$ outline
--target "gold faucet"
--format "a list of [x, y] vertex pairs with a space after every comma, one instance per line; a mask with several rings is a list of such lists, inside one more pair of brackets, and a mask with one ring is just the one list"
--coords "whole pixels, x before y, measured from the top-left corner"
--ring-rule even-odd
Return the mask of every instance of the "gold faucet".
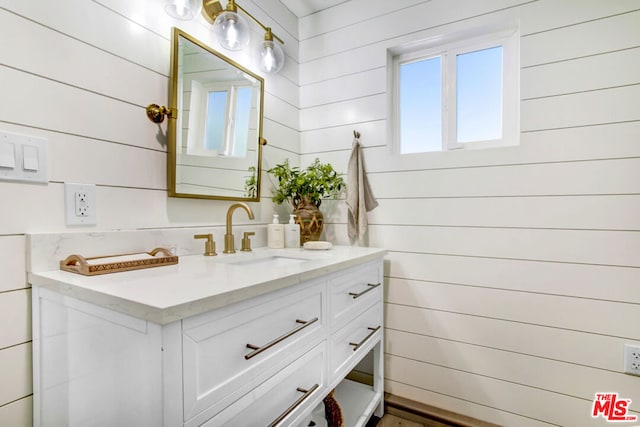
[[217, 254], [215, 251], [215, 242], [213, 239], [213, 234], [196, 234], [195, 236], [194, 234], [194, 239], [208, 239], [205, 243], [205, 250], [204, 255], [207, 256], [216, 256]]
[[255, 234], [255, 232], [245, 232], [243, 233], [242, 246], [241, 251], [246, 252], [250, 252], [252, 251], [251, 247], [251, 243], [250, 236], [256, 235]]
[[223, 253], [235, 253], [234, 236], [232, 233], [232, 216], [234, 211], [238, 208], [243, 208], [247, 212], [249, 219], [254, 220], [254, 215], [250, 207], [245, 203], [235, 203], [228, 208], [226, 219], [226, 229], [224, 250]]

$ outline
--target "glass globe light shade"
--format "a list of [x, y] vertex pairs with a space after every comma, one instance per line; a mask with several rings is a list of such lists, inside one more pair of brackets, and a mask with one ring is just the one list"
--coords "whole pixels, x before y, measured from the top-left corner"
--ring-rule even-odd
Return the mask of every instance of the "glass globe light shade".
[[165, 12], [172, 17], [181, 20], [190, 20], [194, 18], [199, 13], [202, 6], [202, 0], [166, 0], [164, 8]]
[[271, 40], [264, 40], [260, 50], [260, 69], [266, 73], [276, 73], [280, 71], [284, 64], [284, 54], [280, 45]]
[[213, 25], [213, 31], [222, 46], [229, 50], [236, 51], [244, 49], [248, 45], [250, 38], [250, 31], [246, 20], [236, 12], [229, 11], [225, 11], [216, 18]]

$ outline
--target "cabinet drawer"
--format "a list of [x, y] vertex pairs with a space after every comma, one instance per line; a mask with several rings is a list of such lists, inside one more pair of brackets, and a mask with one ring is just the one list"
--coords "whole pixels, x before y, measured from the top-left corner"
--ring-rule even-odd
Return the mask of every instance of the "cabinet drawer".
[[207, 418], [224, 408], [299, 357], [324, 338], [323, 323], [323, 283], [313, 283], [302, 290], [292, 293], [277, 293], [265, 302], [248, 308], [224, 311], [221, 315], [209, 316], [206, 322], [192, 321], [193, 327], [185, 327], [183, 331], [183, 363], [184, 419], [188, 420], [199, 414], [198, 419]]
[[348, 325], [334, 334], [331, 339], [330, 362], [330, 378], [333, 379], [340, 377], [345, 376], [370, 349], [381, 340], [383, 332], [383, 316], [382, 303], [380, 302], [370, 307], [368, 310]]
[[222, 426], [234, 426], [253, 427], [276, 426], [283, 427], [297, 424], [304, 416], [308, 415], [324, 396], [326, 379], [325, 369], [326, 341], [319, 345], [301, 357], [295, 362], [253, 390], [246, 396], [236, 402], [203, 425], [207, 427]]
[[329, 286], [331, 311], [330, 316], [330, 323], [332, 331], [338, 329], [362, 313], [367, 307], [371, 306], [374, 302], [382, 300], [382, 271], [381, 262], [376, 261], [348, 270], [343, 274], [332, 279]]

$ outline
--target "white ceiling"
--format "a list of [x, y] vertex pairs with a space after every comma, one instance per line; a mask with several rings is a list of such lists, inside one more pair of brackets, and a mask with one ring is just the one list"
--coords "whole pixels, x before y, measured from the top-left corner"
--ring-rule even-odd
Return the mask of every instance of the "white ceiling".
[[294, 13], [298, 17], [303, 17], [339, 4], [344, 3], [349, 0], [280, 0], [282, 4]]

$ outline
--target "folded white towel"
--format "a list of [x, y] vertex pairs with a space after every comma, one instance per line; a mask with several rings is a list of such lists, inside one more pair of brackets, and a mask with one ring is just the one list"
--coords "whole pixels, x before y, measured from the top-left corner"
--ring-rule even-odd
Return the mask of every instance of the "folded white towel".
[[371, 190], [369, 182], [366, 173], [363, 156], [361, 152], [360, 142], [356, 136], [353, 142], [351, 155], [349, 159], [347, 173], [347, 195], [348, 217], [348, 237], [353, 244], [357, 239], [358, 244], [367, 244], [364, 240], [367, 230], [368, 224], [367, 213], [379, 205]]

